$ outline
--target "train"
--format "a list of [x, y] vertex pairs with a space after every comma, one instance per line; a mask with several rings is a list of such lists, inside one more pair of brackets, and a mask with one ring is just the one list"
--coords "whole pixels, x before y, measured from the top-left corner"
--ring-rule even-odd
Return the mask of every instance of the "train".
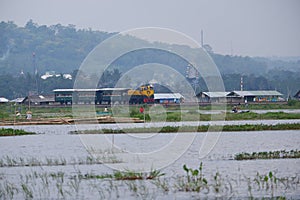
[[57, 89], [53, 90], [54, 92], [55, 102], [62, 104], [110, 104], [114, 103], [125, 104], [149, 104], [154, 103], [154, 94], [155, 92], [153, 86], [149, 84], [145, 84], [147, 85], [143, 85], [136, 89], [122, 88], [111, 88], [89, 89]]
[[129, 98], [129, 104], [133, 104], [150, 103], [154, 103], [154, 89], [152, 85], [143, 85], [137, 90], [133, 90], [131, 89], [127, 91], [127, 94]]

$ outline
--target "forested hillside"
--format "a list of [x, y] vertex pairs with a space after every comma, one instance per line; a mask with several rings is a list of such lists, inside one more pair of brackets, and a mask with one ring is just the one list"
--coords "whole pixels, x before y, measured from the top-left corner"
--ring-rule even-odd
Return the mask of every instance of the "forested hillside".
[[34, 73], [34, 65], [36, 66], [39, 73], [42, 73], [53, 70], [62, 73], [69, 73], [78, 68], [82, 61], [91, 50], [99, 43], [108, 37], [112, 35], [112, 33], [108, 33], [89, 30], [77, 30], [74, 25], [63, 26], [59, 24], [50, 26], [46, 26], [44, 25], [40, 26], [31, 21], [30, 21], [23, 27], [19, 27], [12, 22], [0, 22], [0, 65], [1, 73], [10, 73], [14, 74], [19, 73], [23, 70], [25, 74], [27, 72]]
[[[102, 41], [115, 34], [85, 29], [78, 29], [73, 25], [64, 26], [59, 24], [50, 26], [39, 25], [30, 20], [24, 27], [20, 27], [12, 22], [0, 22], [0, 95], [10, 99], [27, 95], [29, 91], [38, 89], [38, 93], [49, 93], [56, 88], [67, 88], [72, 87], [73, 81], [58, 77], [42, 80], [39, 77], [47, 71], [54, 71], [57, 73], [69, 73], [75, 75], [82, 61], [93, 48]], [[222, 55], [209, 52], [223, 76], [226, 90], [236, 90], [240, 89], [240, 79], [242, 75], [244, 79], [244, 90], [252, 90], [275, 89], [281, 92], [286, 96], [293, 95], [300, 89], [300, 60], [280, 60], [264, 58], [256, 58], [237, 56]], [[148, 62], [155, 57], [157, 63], [165, 64], [174, 67], [181, 73], [185, 73], [186, 63], [179, 59], [173, 56], [171, 60], [170, 54], [153, 50], [149, 50], [146, 52], [136, 52], [118, 60], [113, 64], [121, 69], [128, 68]], [[117, 80], [117, 76], [121, 76], [122, 70], [108, 73], [106, 80]], [[200, 91], [206, 90], [205, 83], [200, 78], [197, 90]], [[104, 86], [106, 87], [113, 86], [114, 81], [104, 82], [99, 81], [99, 87]], [[169, 48], [188, 48], [173, 45]], [[146, 42], [137, 40], [134, 42]]]

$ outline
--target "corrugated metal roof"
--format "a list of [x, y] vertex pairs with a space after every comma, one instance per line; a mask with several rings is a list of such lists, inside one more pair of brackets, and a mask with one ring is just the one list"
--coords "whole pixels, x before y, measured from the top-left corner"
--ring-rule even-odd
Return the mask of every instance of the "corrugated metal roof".
[[203, 92], [201, 93], [211, 98], [216, 98], [225, 97], [231, 92]]
[[55, 89], [52, 91], [57, 92], [90, 92], [105, 91], [125, 91], [130, 89], [126, 88], [108, 88], [92, 89], [75, 89], [71, 88], [73, 89]]
[[9, 100], [3, 97], [0, 97], [0, 103], [5, 103], [9, 102]]
[[99, 91], [126, 91], [130, 89], [128, 88], [103, 88], [99, 89]]
[[154, 99], [179, 99], [184, 97], [179, 93], [155, 93], [154, 95]]
[[234, 91], [230, 92], [227, 96], [231, 96], [235, 95], [243, 97], [244, 96], [280, 96], [284, 95], [278, 92], [279, 91], [272, 90], [268, 90], [262, 91], [264, 90], [261, 90], [257, 91]]
[[25, 99], [25, 97], [21, 98], [17, 98], [13, 100], [9, 101], [11, 102], [16, 103], [22, 103]]
[[100, 89], [55, 89], [52, 91], [57, 92], [76, 92], [74, 91], [79, 92], [93, 92], [100, 91]]
[[300, 97], [300, 90], [293, 96], [296, 98]]
[[54, 95], [50, 94], [52, 95], [36, 95], [28, 96], [26, 100], [26, 101], [30, 100], [30, 101], [35, 103], [48, 102], [54, 102], [55, 100]]

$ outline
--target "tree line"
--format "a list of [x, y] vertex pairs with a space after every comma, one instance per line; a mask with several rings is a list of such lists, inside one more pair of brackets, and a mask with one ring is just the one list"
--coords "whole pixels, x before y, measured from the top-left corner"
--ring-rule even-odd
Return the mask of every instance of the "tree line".
[[[0, 96], [12, 99], [18, 97], [24, 97], [31, 91], [36, 91], [41, 94], [51, 93], [53, 89], [62, 88], [72, 88], [74, 83], [74, 79], [83, 60], [94, 47], [107, 38], [116, 34], [86, 29], [77, 29], [75, 25], [70, 24], [66, 26], [59, 24], [49, 26], [43, 25], [39, 25], [30, 20], [24, 27], [20, 27], [12, 22], [0, 22]], [[296, 60], [283, 60], [264, 58], [257, 58], [238, 56], [222, 55], [215, 53], [211, 49], [210, 54], [220, 71], [222, 75], [225, 87], [227, 91], [236, 90], [240, 90], [240, 80], [242, 75], [244, 82], [244, 90], [277, 90], [286, 96], [292, 96], [299, 90], [300, 80], [300, 59]], [[167, 65], [172, 67], [184, 75], [186, 70], [187, 63], [174, 55], [158, 50], [150, 49], [122, 56], [113, 63], [117, 70], [112, 69], [104, 74], [95, 87], [112, 87], [126, 70], [130, 70], [130, 68], [150, 62], [155, 58], [155, 62]], [[52, 77], [45, 80], [39, 78], [45, 71], [56, 71], [56, 73], [73, 73], [73, 80], [63, 79], [63, 77]], [[205, 83], [200, 74], [199, 80], [191, 82], [196, 84], [197, 91], [207, 91]], [[168, 45], [172, 48], [189, 48], [189, 47], [177, 45]], [[132, 38], [133, 42], [147, 42]]]

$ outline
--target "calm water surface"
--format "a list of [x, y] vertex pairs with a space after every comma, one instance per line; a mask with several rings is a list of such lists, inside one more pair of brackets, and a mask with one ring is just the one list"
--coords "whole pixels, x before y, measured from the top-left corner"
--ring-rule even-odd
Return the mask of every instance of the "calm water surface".
[[[252, 152], [300, 149], [300, 131], [266, 131], [244, 132], [224, 132], [219, 135], [216, 135], [218, 139], [210, 152], [202, 159], [199, 158], [199, 150], [204, 141], [207, 136], [206, 133], [168, 133], [159, 134], [155, 133], [147, 134], [97, 135], [87, 135], [83, 136], [67, 134], [71, 131], [78, 129], [95, 129], [99, 127], [95, 125], [83, 125], [77, 126], [71, 125], [51, 126], [45, 125], [43, 126], [32, 126], [14, 127], [41, 133], [36, 135], [9, 137], [0, 137], [0, 157], [4, 163], [7, 157], [17, 159], [21, 158], [29, 160], [35, 158], [46, 163], [48, 159], [65, 160], [66, 165], [48, 165], [32, 167], [1, 167], [0, 170], [1, 177], [0, 182], [3, 186], [6, 180], [17, 185], [20, 181], [20, 176], [37, 172], [62, 172], [69, 176], [71, 176], [79, 172], [83, 174], [88, 173], [104, 174], [105, 173], [112, 173], [114, 167], [119, 168], [125, 166], [133, 169], [149, 165], [162, 167], [162, 171], [166, 173], [165, 178], [176, 183], [175, 177], [186, 174], [182, 169], [183, 163], [193, 168], [197, 168], [200, 162], [203, 162], [203, 171], [209, 180], [217, 172], [234, 187], [234, 191], [226, 194], [226, 198], [232, 197], [237, 198], [250, 196], [245, 176], [253, 180], [257, 174], [266, 174], [271, 171], [278, 177], [290, 177], [299, 176], [300, 170], [300, 159], [250, 160], [252, 161], [238, 161], [232, 160], [235, 154], [243, 152]], [[113, 157], [112, 159], [116, 161], [125, 161], [125, 163], [103, 164], [95, 164], [91, 165], [81, 164], [67, 164], [75, 161], [84, 160], [91, 155], [86, 149], [88, 140], [93, 141], [97, 141], [96, 145], [100, 145], [98, 155], [102, 154], [105, 155], [112, 153]], [[172, 143], [176, 137], [184, 134], [188, 139], [193, 138], [192, 143], [186, 147], [181, 147], [180, 142], [173, 146], [173, 152], [183, 152], [182, 155], [168, 163], [163, 163], [166, 159], [164, 154], [158, 157], [152, 156], [144, 158], [142, 154], [159, 154], [160, 150]], [[147, 193], [146, 199], [156, 198], [161, 199], [168, 197], [172, 199], [176, 198], [183, 199], [198, 198], [202, 195], [209, 197], [209, 194], [205, 194], [178, 192], [170, 192], [166, 195], [161, 191], [156, 191], [150, 190], [143, 193]], [[295, 199], [300, 198], [300, 192], [299, 183], [290, 186], [276, 189], [275, 195], [291, 197]], [[93, 199], [94, 195], [99, 195], [99, 189], [91, 190], [89, 186], [92, 182], [87, 183], [81, 190], [80, 194], [76, 194], [75, 198], [88, 198]], [[255, 197], [270, 196], [270, 191], [261, 190], [252, 193]], [[104, 140], [115, 143], [115, 152], [109, 152], [110, 146], [108, 145], [100, 146]], [[129, 192], [125, 192], [123, 198], [132, 199], [139, 199], [140, 196], [133, 195]], [[120, 191], [113, 190], [110, 192], [116, 195], [125, 187], [123, 183], [119, 183]], [[111, 196], [103, 191], [103, 195], [98, 198], [116, 198], [119, 196]], [[115, 125], [105, 125], [106, 128], [119, 128]], [[20, 198], [24, 197], [24, 193], [20, 193], [15, 197]], [[271, 120], [267, 123], [279, 123], [275, 120]], [[71, 199], [75, 197], [71, 195], [65, 195]], [[137, 156], [129, 158], [127, 157], [132, 154]], [[51, 190], [57, 191], [54, 185]], [[142, 123], [135, 126], [144, 126]], [[187, 145], [183, 140], [182, 144]], [[44, 194], [39, 194], [41, 198]], [[125, 124], [123, 126], [130, 126]]]

